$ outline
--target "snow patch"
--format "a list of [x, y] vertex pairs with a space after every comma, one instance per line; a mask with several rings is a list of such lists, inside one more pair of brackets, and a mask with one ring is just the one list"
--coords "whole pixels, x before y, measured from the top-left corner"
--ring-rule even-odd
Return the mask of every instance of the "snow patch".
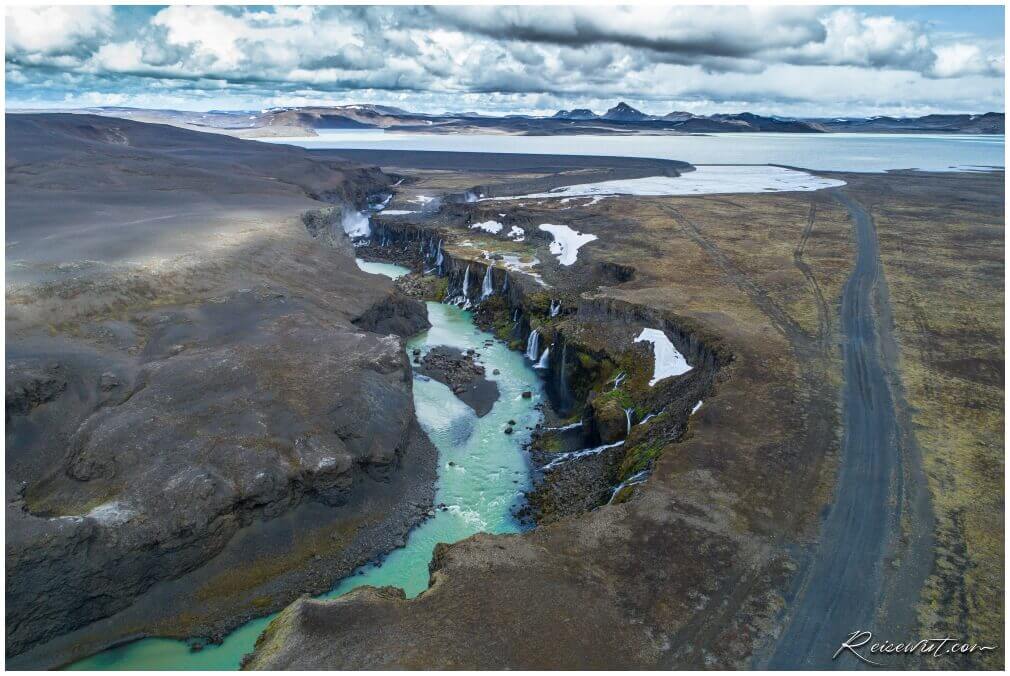
[[548, 232], [555, 240], [550, 246], [551, 253], [556, 255], [560, 264], [566, 266], [576, 263], [578, 250], [586, 244], [597, 239], [596, 235], [580, 233], [565, 225], [547, 224], [542, 224], [538, 226], [541, 231]]
[[562, 187], [548, 192], [495, 199], [520, 199], [567, 198], [618, 195], [657, 196], [670, 196], [797, 191], [811, 191], [844, 185], [846, 181], [818, 177], [803, 171], [767, 165], [740, 166], [734, 165], [700, 165], [694, 170], [675, 177], [660, 176], [608, 181]]
[[503, 224], [497, 221], [490, 220], [470, 225], [470, 229], [480, 229], [492, 234], [499, 234], [503, 228]]
[[649, 342], [653, 343], [654, 359], [654, 373], [650, 383], [650, 387], [666, 378], [683, 374], [692, 369], [685, 358], [676, 348], [663, 331], [656, 329], [643, 329], [634, 342]]

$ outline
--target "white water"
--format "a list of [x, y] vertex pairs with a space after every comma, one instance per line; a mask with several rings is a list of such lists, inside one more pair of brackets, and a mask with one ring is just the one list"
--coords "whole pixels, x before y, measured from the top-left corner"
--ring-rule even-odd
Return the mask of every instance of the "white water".
[[371, 232], [368, 212], [359, 212], [351, 210], [345, 210], [342, 215], [341, 225], [343, 230], [352, 240], [369, 237]]
[[607, 444], [592, 448], [563, 453], [555, 457], [547, 464], [543, 466], [542, 470], [549, 470], [563, 463], [573, 460], [589, 456], [598, 454], [607, 449], [625, 444], [623, 440], [609, 444]]
[[628, 408], [624, 409], [626, 416], [626, 436], [630, 434], [632, 425], [632, 420], [633, 406]]
[[550, 307], [550, 316], [555, 317], [559, 314], [561, 309], [561, 305], [560, 301], [556, 301], [552, 300]]
[[663, 331], [656, 329], [643, 329], [639, 336], [635, 340], [635, 342], [649, 342], [653, 344], [654, 360], [654, 370], [653, 377], [650, 381], [650, 387], [666, 378], [683, 374], [692, 370], [686, 359], [676, 348]]
[[536, 362], [538, 358], [538, 352], [539, 334], [537, 330], [533, 329], [528, 337], [526, 350], [525, 354], [528, 359], [534, 362]]
[[493, 287], [492, 268], [490, 264], [486, 268], [486, 272], [482, 284], [481, 300], [484, 300], [493, 294]]
[[469, 285], [469, 274], [470, 266], [469, 263], [466, 267], [463, 281], [461, 293], [464, 299], [468, 299]]
[[565, 431], [577, 428], [583, 426], [583, 422], [581, 420], [574, 423], [559, 427], [549, 427], [545, 429], [548, 431]]
[[608, 500], [608, 504], [612, 504], [614, 499], [622, 489], [629, 486], [638, 485], [645, 482], [648, 478], [650, 474], [650, 470], [646, 469], [639, 472], [630, 477], [613, 489], [610, 499]]
[[546, 348], [533, 368], [538, 369], [544, 369], [548, 368], [549, 363], [548, 359], [549, 359], [550, 347]]
[[693, 407], [691, 411], [691, 415], [695, 414], [702, 406], [703, 402], [702, 400], [699, 400]]

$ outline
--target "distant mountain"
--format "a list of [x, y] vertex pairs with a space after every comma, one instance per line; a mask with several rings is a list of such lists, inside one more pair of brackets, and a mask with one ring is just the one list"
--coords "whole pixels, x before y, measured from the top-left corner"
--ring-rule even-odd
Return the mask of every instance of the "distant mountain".
[[613, 121], [626, 122], [638, 122], [652, 119], [650, 116], [632, 107], [625, 102], [621, 102], [606, 112], [602, 117], [602, 119]]
[[746, 112], [741, 114], [723, 115], [712, 115], [712, 119], [723, 121], [742, 123], [752, 128], [748, 131], [791, 133], [818, 133], [824, 130], [809, 122], [792, 119], [762, 116]]
[[395, 129], [429, 133], [477, 133], [490, 131], [527, 135], [652, 133], [656, 134], [740, 132], [817, 133], [831, 132], [1003, 134], [1005, 126], [1004, 113], [964, 114], [937, 114], [914, 118], [901, 118], [889, 116], [803, 119], [760, 115], [748, 112], [702, 116], [683, 111], [674, 111], [661, 116], [647, 114], [621, 101], [601, 116], [588, 109], [560, 110], [551, 116], [520, 114], [493, 116], [470, 111], [433, 114], [411, 112], [397, 107], [368, 104], [304, 107], [282, 107], [258, 111], [214, 111], [202, 112], [124, 108], [84, 109], [97, 114], [246, 136], [292, 136], [330, 129]]
[[598, 117], [594, 112], [588, 109], [573, 109], [571, 110], [561, 110], [554, 114], [553, 118], [557, 119], [572, 120], [588, 120], [597, 119]]
[[841, 118], [826, 120], [817, 120], [818, 125], [828, 131], [839, 132], [890, 133], [953, 133], [976, 134], [1005, 134], [1005, 113], [990, 112], [983, 114], [936, 114], [915, 118], [898, 118], [886, 116], [877, 116], [869, 118]]
[[662, 116], [660, 119], [673, 122], [683, 122], [695, 117], [692, 113], [681, 111], [673, 111]]
[[712, 133], [735, 132], [752, 132], [757, 131], [752, 127], [743, 121], [726, 120], [722, 120], [705, 117], [693, 117], [676, 124], [675, 128], [678, 132], [685, 133]]

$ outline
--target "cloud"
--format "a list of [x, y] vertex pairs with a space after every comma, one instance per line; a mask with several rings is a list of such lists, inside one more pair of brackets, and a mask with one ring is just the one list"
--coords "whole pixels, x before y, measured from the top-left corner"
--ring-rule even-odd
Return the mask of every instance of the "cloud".
[[6, 17], [6, 46], [5, 53], [8, 59], [12, 57], [43, 60], [52, 56], [73, 56], [84, 57], [113, 36], [113, 10], [109, 7], [55, 7], [8, 7]]
[[986, 56], [978, 45], [960, 43], [950, 44], [936, 48], [936, 59], [931, 70], [932, 75], [942, 78], [954, 78], [969, 75], [988, 75], [1001, 76], [1004, 72], [1004, 58], [1002, 54]]
[[[681, 102], [731, 102], [754, 109], [767, 102], [796, 107], [814, 103], [875, 107], [905, 91], [914, 102], [921, 99], [905, 85], [912, 82], [930, 92], [935, 106], [950, 108], [981, 100], [1002, 109], [1003, 40], [972, 40], [970, 35], [935, 32], [933, 25], [847, 8], [805, 7], [611, 7], [303, 6], [251, 7], [172, 6], [99, 8], [71, 7], [9, 9], [7, 16], [7, 99], [15, 101], [60, 100], [90, 92], [152, 100], [165, 91], [196, 106], [209, 99], [257, 104], [257, 99], [376, 100], [405, 106], [416, 100], [436, 110], [496, 106], [505, 111], [525, 106], [572, 107], [617, 98], [671, 107]], [[844, 71], [847, 90], [806, 80]], [[879, 82], [889, 82], [894, 95], [880, 91]]]
[[494, 38], [572, 46], [584, 46], [605, 42], [663, 52], [729, 57], [749, 56], [770, 48], [796, 46], [823, 39], [825, 30], [817, 20], [814, 8], [774, 8], [709, 7], [705, 8], [640, 6], [636, 7], [491, 7], [444, 7], [432, 7], [433, 13], [461, 30], [475, 32]]

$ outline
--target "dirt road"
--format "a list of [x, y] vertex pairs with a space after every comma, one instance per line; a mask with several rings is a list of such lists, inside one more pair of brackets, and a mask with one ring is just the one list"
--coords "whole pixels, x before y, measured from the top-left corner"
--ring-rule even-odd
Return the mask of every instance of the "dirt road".
[[843, 392], [844, 439], [834, 501], [822, 526], [819, 541], [794, 598], [787, 626], [768, 664], [769, 668], [856, 668], [860, 663], [850, 653], [831, 659], [843, 640], [856, 630], [873, 630], [874, 618], [880, 602], [883, 585], [883, 568], [892, 538], [897, 534], [901, 503], [896, 487], [900, 473], [900, 455], [894, 406], [879, 345], [879, 327], [872, 301], [876, 285], [882, 282], [875, 226], [867, 211], [843, 191], [835, 191], [836, 198], [850, 211], [858, 247], [855, 266], [843, 290], [841, 310], [845, 386]]

